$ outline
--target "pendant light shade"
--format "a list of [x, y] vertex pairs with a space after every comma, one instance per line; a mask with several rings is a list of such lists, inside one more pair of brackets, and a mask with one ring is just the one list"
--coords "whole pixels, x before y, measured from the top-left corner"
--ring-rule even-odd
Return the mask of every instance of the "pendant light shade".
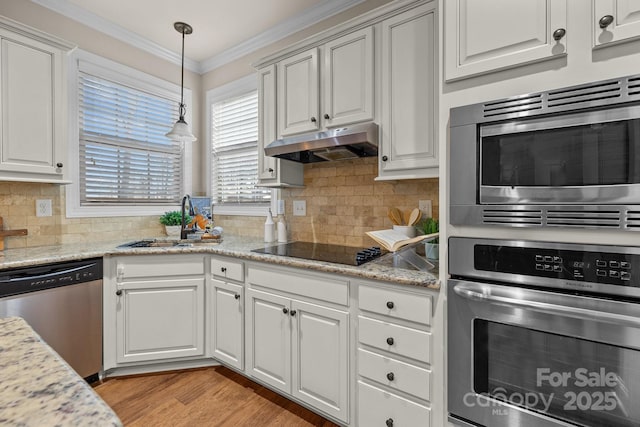
[[174, 22], [174, 29], [182, 34], [182, 53], [181, 57], [182, 61], [181, 68], [181, 97], [179, 107], [179, 118], [170, 131], [165, 135], [169, 138], [175, 141], [184, 142], [195, 142], [197, 139], [191, 132], [187, 124], [184, 119], [184, 115], [186, 114], [186, 109], [183, 98], [184, 84], [184, 40], [186, 34], [191, 34], [193, 31], [192, 27], [188, 24], [181, 22]]

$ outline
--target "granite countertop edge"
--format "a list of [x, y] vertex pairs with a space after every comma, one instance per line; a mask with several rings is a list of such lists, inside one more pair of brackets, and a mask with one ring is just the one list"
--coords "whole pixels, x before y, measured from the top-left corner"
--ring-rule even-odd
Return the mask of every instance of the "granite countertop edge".
[[190, 246], [156, 247], [150, 248], [126, 248], [118, 247], [128, 241], [97, 241], [93, 242], [34, 247], [35, 248], [6, 249], [0, 258], [0, 270], [99, 257], [108, 256], [205, 253], [239, 258], [247, 260], [286, 266], [312, 269], [317, 271], [347, 275], [353, 277], [376, 280], [414, 286], [424, 287], [434, 290], [440, 290], [437, 265], [434, 270], [428, 272], [395, 267], [386, 262], [375, 260], [360, 266], [353, 266], [252, 252], [255, 249], [271, 246], [278, 243], [265, 243], [256, 238], [225, 237], [221, 243], [195, 243]]

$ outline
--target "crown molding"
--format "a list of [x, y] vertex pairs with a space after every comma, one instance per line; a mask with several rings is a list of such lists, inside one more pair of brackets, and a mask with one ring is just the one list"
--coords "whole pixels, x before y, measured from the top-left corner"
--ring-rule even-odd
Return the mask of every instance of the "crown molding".
[[[163, 47], [160, 45], [88, 11], [66, 0], [30, 0], [35, 3], [106, 34], [114, 38], [147, 52], [176, 65], [181, 65], [181, 55]], [[193, 72], [200, 73], [200, 63], [196, 61], [185, 58], [185, 68]]]
[[311, 26], [321, 21], [344, 11], [352, 7], [365, 1], [366, 0], [328, 0], [309, 9], [300, 14], [253, 37], [221, 53], [203, 61], [200, 64], [202, 74], [206, 73], [242, 57], [261, 48], [265, 47], [295, 33]]
[[[219, 54], [200, 62], [185, 58], [185, 68], [193, 72], [204, 74], [268, 45], [273, 43], [361, 3], [366, 0], [328, 0], [309, 9], [287, 21], [273, 27]], [[181, 65], [181, 59], [180, 55], [154, 42], [65, 0], [30, 0], [35, 3], [99, 31], [174, 64]]]

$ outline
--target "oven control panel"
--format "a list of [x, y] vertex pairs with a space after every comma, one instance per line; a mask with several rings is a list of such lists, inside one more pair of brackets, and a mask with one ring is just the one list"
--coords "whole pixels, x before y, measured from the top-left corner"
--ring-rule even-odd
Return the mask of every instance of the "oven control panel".
[[633, 284], [634, 272], [640, 273], [640, 255], [632, 254], [605, 252], [581, 251], [542, 248], [484, 245], [474, 245], [474, 266], [476, 270], [525, 275], [583, 282], [588, 282], [624, 286], [639, 286]]

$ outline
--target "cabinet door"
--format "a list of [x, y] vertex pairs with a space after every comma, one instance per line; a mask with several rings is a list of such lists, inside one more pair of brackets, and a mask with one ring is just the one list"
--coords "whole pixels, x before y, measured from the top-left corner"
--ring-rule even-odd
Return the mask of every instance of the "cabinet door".
[[607, 46], [607, 45], [637, 39], [640, 35], [640, 3], [636, 0], [593, 0], [593, 23], [594, 47]]
[[445, 77], [448, 81], [546, 59], [566, 54], [566, 35], [556, 41], [553, 33], [560, 29], [567, 29], [566, 10], [566, 0], [533, 0], [523, 1], [501, 0], [485, 0], [480, 2], [472, 0], [446, 0], [444, 4], [444, 27]]
[[213, 323], [212, 328], [212, 347], [213, 357], [234, 367], [241, 370], [243, 369], [244, 355], [244, 332], [243, 309], [243, 286], [223, 282], [218, 280], [213, 280], [212, 285], [213, 289], [212, 314]]
[[348, 363], [349, 357], [348, 326], [348, 313], [316, 305], [293, 300], [291, 306], [291, 313], [293, 321], [293, 373], [294, 383], [292, 393], [295, 397], [343, 421], [348, 422], [348, 402], [349, 378]]
[[373, 28], [370, 27], [347, 35], [328, 43], [324, 47], [324, 64], [322, 78], [322, 83], [324, 87], [323, 107], [321, 113], [324, 126], [329, 127], [340, 126], [373, 119]]
[[62, 172], [56, 163], [63, 163], [64, 150], [62, 146], [64, 137], [61, 125], [65, 121], [62, 88], [62, 53], [54, 48], [38, 42], [0, 30], [0, 81], [0, 91], [2, 111], [0, 171], [10, 172], [2, 177], [27, 180], [29, 176], [47, 181], [47, 176], [55, 176], [58, 180], [62, 178]]
[[278, 127], [279, 135], [284, 136], [304, 132], [319, 130], [319, 119], [318, 115], [319, 105], [319, 95], [318, 48], [307, 51], [286, 59], [278, 63], [277, 71]]
[[437, 60], [436, 49], [435, 12], [432, 4], [422, 6], [383, 21], [382, 26], [382, 54], [381, 135], [382, 139], [379, 160], [379, 173], [381, 179], [414, 178], [426, 177], [425, 171], [438, 165], [437, 142], [435, 126], [436, 102], [436, 68]]
[[277, 169], [276, 158], [264, 155], [264, 148], [276, 139], [277, 135], [276, 108], [276, 66], [272, 65], [258, 71], [258, 83], [259, 103], [258, 107], [259, 115], [259, 135], [258, 140], [259, 180], [271, 180], [277, 178]]
[[204, 300], [205, 278], [183, 278], [176, 279], [123, 282], [119, 286], [122, 291], [116, 304], [117, 356], [118, 363], [160, 360], [204, 355]]
[[289, 309], [290, 299], [254, 290], [247, 290], [247, 301], [249, 305], [247, 333], [249, 338], [247, 345], [247, 372], [252, 376], [261, 380], [277, 389], [287, 393], [291, 393], [291, 333]]

